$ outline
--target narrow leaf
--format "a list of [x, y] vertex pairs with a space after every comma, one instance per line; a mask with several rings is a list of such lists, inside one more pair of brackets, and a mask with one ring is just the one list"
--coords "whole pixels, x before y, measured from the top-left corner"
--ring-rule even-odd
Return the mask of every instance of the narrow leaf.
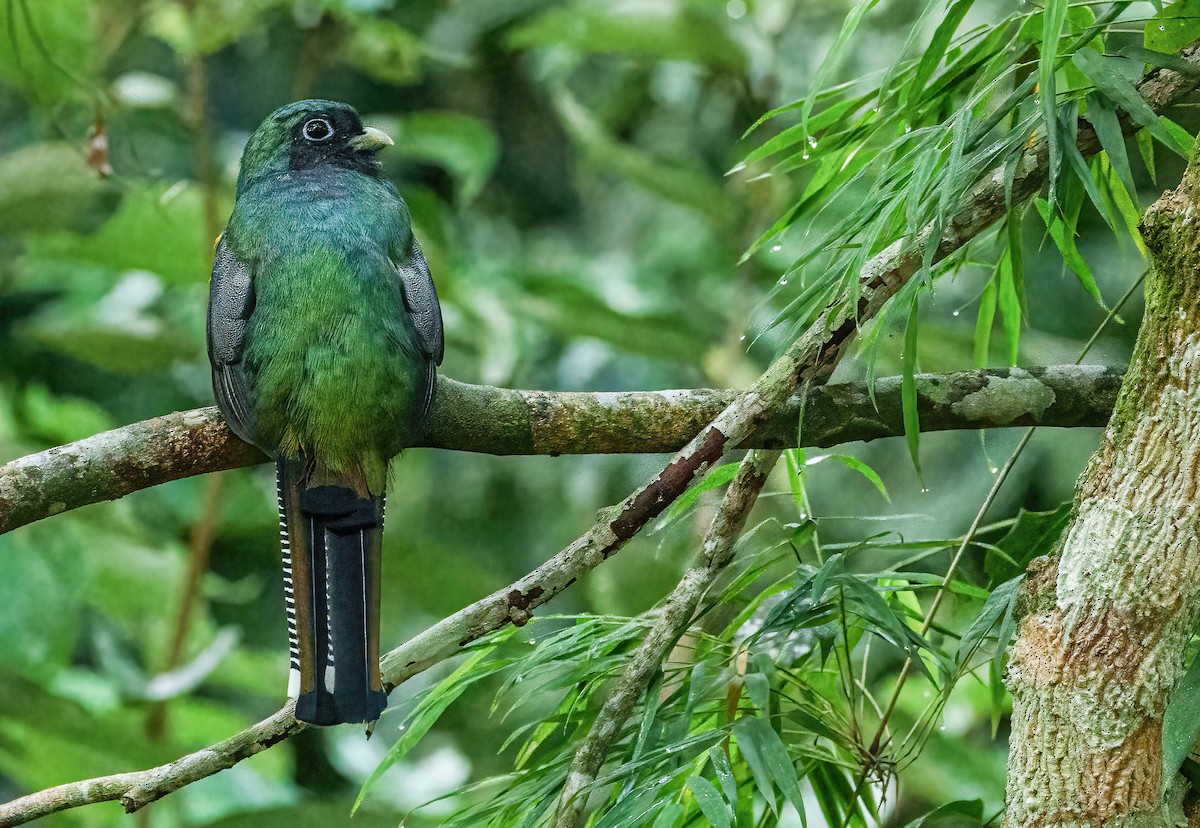
[[1043, 12], [1043, 27], [1038, 66], [1038, 86], [1049, 155], [1048, 182], [1048, 201], [1052, 206], [1057, 200], [1056, 188], [1062, 160], [1060, 141], [1057, 129], [1057, 99], [1056, 76], [1057, 46], [1066, 20], [1069, 5], [1068, 0], [1047, 0]]
[[727, 463], [712, 468], [701, 481], [687, 490], [670, 505], [655, 527], [655, 531], [660, 531], [673, 523], [695, 504], [701, 495], [705, 492], [722, 486], [730, 482], [736, 474], [739, 463]]
[[921, 488], [925, 489], [919, 458], [920, 425], [917, 407], [917, 390], [915, 380], [919, 305], [918, 296], [914, 294], [905, 331], [904, 350], [902, 357], [902, 401], [905, 435], [908, 448]]
[[772, 812], [779, 814], [774, 785], [764, 755], [764, 749], [761, 742], [761, 730], [752, 723], [760, 721], [753, 717], [743, 717], [735, 722], [733, 729], [738, 750], [745, 759], [757, 788]]
[[1125, 144], [1125, 138], [1116, 113], [1108, 97], [1094, 92], [1087, 95], [1087, 115], [1096, 132], [1097, 136], [1115, 171], [1131, 197], [1136, 200], [1137, 193]]
[[948, 817], [955, 817], [954, 824], [960, 825], [964, 823], [973, 824], [982, 824], [982, 814], [983, 804], [980, 799], [973, 800], [962, 800], [950, 802], [940, 806], [907, 824], [904, 828], [922, 828], [927, 825]]
[[1104, 302], [1092, 273], [1077, 248], [1073, 231], [1059, 215], [1052, 214], [1052, 209], [1047, 201], [1037, 198], [1035, 204], [1046, 225], [1049, 232], [1065, 261], [1087, 292], [1104, 308]]
[[813, 92], [806, 98], [802, 107], [802, 124], [808, 129], [810, 116], [818, 94], [823, 88], [839, 63], [851, 37], [865, 14], [877, 4], [880, 0], [859, 0], [846, 16], [833, 45], [818, 69], [813, 79], [812, 86]]
[[1138, 124], [1149, 129], [1155, 138], [1186, 159], [1188, 155], [1185, 149], [1166, 128], [1158, 116], [1126, 77], [1117, 69], [1116, 62], [1119, 58], [1105, 57], [1088, 48], [1075, 53], [1073, 57], [1075, 64], [1099, 89], [1126, 112]]
[[722, 797], [713, 784], [706, 779], [698, 776], [692, 776], [686, 780], [700, 809], [713, 828], [731, 828], [731, 822], [728, 810]]
[[841, 454], [828, 455], [839, 461], [848, 468], [861, 474], [875, 487], [886, 501], [890, 503], [890, 497], [882, 480], [878, 473], [866, 463], [852, 456]]
[[1019, 345], [1021, 326], [1021, 310], [1012, 263], [1012, 257], [1009, 250], [1005, 250], [998, 265], [998, 298], [1007, 349], [1007, 364], [1011, 366], [1018, 364]]
[[[1017, 576], [996, 587], [988, 597], [978, 615], [963, 634], [955, 654], [956, 662], [961, 666], [965, 666], [987, 635], [1001, 620], [1007, 613], [1016, 600], [1017, 592], [1023, 576]], [[1006, 642], [1000, 642], [1001, 647]]]
[[997, 303], [997, 295], [996, 278], [994, 277], [989, 281], [981, 297], [979, 310], [977, 316], [974, 343], [974, 360], [976, 367], [986, 368], [989, 360], [990, 336], [994, 321]]
[[735, 806], [738, 801], [737, 785], [732, 768], [724, 750], [719, 744], [709, 749], [709, 756], [722, 790], [727, 801]]

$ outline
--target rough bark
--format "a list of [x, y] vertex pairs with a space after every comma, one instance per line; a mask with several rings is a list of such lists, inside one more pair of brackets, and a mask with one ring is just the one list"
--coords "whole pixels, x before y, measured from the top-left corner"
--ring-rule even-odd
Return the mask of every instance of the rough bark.
[[1200, 169], [1194, 159], [1177, 190], [1165, 194], [1144, 216], [1143, 231], [1154, 265], [1146, 286], [1147, 309], [1131, 364], [1101, 445], [1078, 484], [1074, 517], [1056, 558], [1036, 561], [1025, 586], [1025, 613], [1020, 622], [1008, 675], [1013, 704], [1006, 819], [1007, 826], [1112, 825], [1167, 826], [1183, 820], [1178, 794], [1163, 798], [1162, 729], [1164, 709], [1182, 673], [1185, 648], [1200, 614], [1200, 544], [1197, 539], [1197, 498], [1200, 493], [1200, 237], [1196, 206], [1200, 198]]
[[[737, 391], [708, 389], [607, 393], [567, 393], [505, 389], [467, 384], [440, 377], [432, 422], [422, 446], [507, 455], [610, 453], [668, 453], [679, 449], [737, 397]], [[0, 465], [0, 534], [45, 517], [183, 477], [265, 462], [263, 454], [233, 436], [214, 407], [156, 417]], [[1111, 412], [1122, 374], [1118, 369], [1101, 366], [1062, 367], [982, 370], [917, 376], [918, 406], [923, 431], [1032, 425], [1072, 427], [1104, 425]], [[805, 402], [796, 394], [739, 448], [794, 448], [801, 434], [805, 446], [821, 447], [904, 434], [899, 377], [877, 380], [874, 405], [863, 382], [814, 387]]]

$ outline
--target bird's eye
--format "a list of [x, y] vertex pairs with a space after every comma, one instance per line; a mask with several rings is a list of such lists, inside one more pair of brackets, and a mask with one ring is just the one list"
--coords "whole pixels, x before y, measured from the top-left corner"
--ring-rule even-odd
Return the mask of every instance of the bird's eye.
[[334, 131], [332, 126], [329, 121], [323, 118], [313, 118], [306, 122], [302, 129], [303, 137], [307, 140], [315, 143], [319, 143], [327, 141], [333, 137]]

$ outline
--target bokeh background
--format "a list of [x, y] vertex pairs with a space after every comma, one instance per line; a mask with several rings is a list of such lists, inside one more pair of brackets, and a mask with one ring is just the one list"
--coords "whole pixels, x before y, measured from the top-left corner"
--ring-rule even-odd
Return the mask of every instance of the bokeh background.
[[[746, 386], [767, 363], [781, 340], [769, 323], [788, 298], [777, 286], [803, 229], [740, 259], [801, 190], [806, 176], [729, 172], [777, 126], [742, 135], [764, 112], [802, 97], [852, 5], [844, 0], [520, 0], [413, 2], [386, 0], [5, 0], [0, 3], [0, 462], [159, 414], [213, 404], [202, 329], [213, 242], [230, 210], [238, 157], [249, 131], [276, 106], [306, 96], [345, 100], [397, 140], [383, 162], [409, 204], [443, 303], [447, 335], [446, 375], [477, 383], [571, 391]], [[262, 467], [178, 482], [50, 518], [0, 538], [0, 800], [64, 781], [156, 765], [229, 735], [278, 709], [286, 679], [286, 641], [271, 471]], [[393, 645], [541, 563], [662, 464], [663, 457], [504, 458], [412, 449], [393, 466], [385, 556], [383, 643]], [[226, 772], [192, 785], [133, 818], [111, 803], [45, 819], [45, 825], [261, 826], [342, 825], [359, 786], [387, 750], [414, 695], [451, 669], [445, 665], [399, 688], [372, 741], [352, 727], [309, 731]], [[841, 449], [871, 464], [892, 494], [888, 503], [863, 476], [837, 462], [812, 467], [808, 492], [825, 542], [849, 542], [887, 530], [911, 539], [952, 537], [964, 530], [1017, 438], [995, 432], [927, 435], [922, 441], [923, 492], [902, 439]], [[495, 684], [481, 683], [452, 705], [429, 735], [375, 787], [353, 824], [393, 825], [414, 806], [513, 767], [513, 748], [501, 748], [517, 724], [492, 710]], [[965, 680], [952, 698], [924, 754], [886, 803], [893, 821], [951, 799], [982, 797], [990, 815], [1003, 801], [1004, 696], [984, 680]], [[639, 614], [666, 594], [696, 548], [712, 506], [706, 494], [693, 514], [642, 537], [550, 605], [553, 613]], [[1029, 328], [1021, 338], [1021, 364], [1070, 363], [1105, 314], [1063, 270], [1060, 256], [1028, 227]], [[1082, 430], [1038, 435], [991, 513], [993, 521], [1065, 501], [1098, 433]], [[928, 372], [970, 367], [980, 281], [969, 268], [941, 282], [922, 312], [920, 367]], [[890, 66], [922, 4], [893, 0], [865, 17], [835, 75], [855, 78]], [[1080, 236], [1104, 296], [1114, 301], [1142, 270], [1137, 250], [1103, 233]], [[1089, 362], [1123, 363], [1136, 330], [1137, 299], [1105, 333]], [[795, 520], [786, 478], [771, 482], [752, 522]], [[900, 372], [900, 329], [882, 332], [879, 375]], [[405, 825], [435, 825], [466, 793], [415, 812]], [[977, 2], [967, 24], [983, 25], [1012, 4]], [[839, 367], [837, 380], [865, 376], [861, 354]], [[1158, 180], [1172, 182], [1179, 167], [1161, 157]], [[1156, 188], [1139, 170], [1144, 204]], [[1007, 362], [997, 335], [990, 363]], [[920, 708], [920, 686], [902, 704]]]

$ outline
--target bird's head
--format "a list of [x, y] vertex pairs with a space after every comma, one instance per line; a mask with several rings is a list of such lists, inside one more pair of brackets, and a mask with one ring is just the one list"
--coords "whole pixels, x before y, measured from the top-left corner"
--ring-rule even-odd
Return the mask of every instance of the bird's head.
[[268, 175], [328, 166], [356, 170], [375, 177], [380, 173], [375, 155], [379, 149], [393, 144], [392, 139], [380, 130], [364, 126], [356, 110], [347, 104], [333, 101], [311, 99], [292, 103], [278, 109], [266, 118], [252, 134], [242, 154], [237, 190], [239, 194], [254, 181]]

